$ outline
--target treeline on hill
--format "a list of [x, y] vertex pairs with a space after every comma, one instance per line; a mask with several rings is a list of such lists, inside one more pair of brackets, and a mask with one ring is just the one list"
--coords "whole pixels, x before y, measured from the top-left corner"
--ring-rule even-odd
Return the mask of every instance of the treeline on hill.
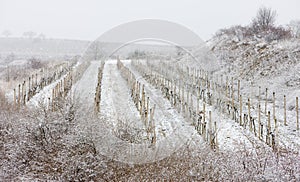
[[233, 26], [229, 28], [219, 30], [214, 36], [219, 37], [223, 35], [234, 36], [241, 40], [249, 38], [250, 39], [255, 38], [259, 38], [263, 39], [268, 42], [273, 42], [271, 41], [278, 40], [289, 39], [293, 37], [296, 38], [300, 38], [300, 21], [293, 21], [287, 26], [276, 25], [275, 22], [276, 22], [277, 12], [271, 8], [261, 7], [257, 12], [256, 16], [252, 20], [250, 24], [246, 26], [238, 25]]

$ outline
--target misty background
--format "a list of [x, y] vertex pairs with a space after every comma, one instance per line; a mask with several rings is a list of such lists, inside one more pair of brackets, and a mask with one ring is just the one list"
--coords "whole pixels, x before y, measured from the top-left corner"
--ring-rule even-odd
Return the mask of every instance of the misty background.
[[[222, 28], [227, 28], [233, 25], [245, 25], [250, 23], [256, 12], [259, 7], [264, 6], [276, 10], [278, 14], [276, 24], [286, 25], [292, 20], [296, 20], [300, 18], [300, 13], [299, 8], [300, 2], [296, 0], [281, 1], [281, 0], [251, 0], [244, 1], [234, 0], [222, 1], [218, 0], [204, 1], [189, 0], [185, 1], [175, 1], [169, 0], [161, 1], [157, 0], [149, 1], [130, 0], [126, 1], [115, 0], [107, 1], [89, 0], [85, 1], [81, 0], [76, 1], [68, 0], [61, 1], [57, 0], [46, 1], [32, 0], [23, 1], [21, 0], [0, 0], [0, 32], [2, 37], [7, 35], [11, 37], [17, 37], [26, 36], [26, 32], [34, 32], [37, 36], [49, 38], [57, 38], [83, 40], [94, 40], [110, 29], [120, 24], [136, 20], [145, 19], [161, 19], [175, 22], [187, 27], [196, 33], [204, 40], [210, 39], [216, 31]], [[6, 31], [7, 34], [2, 34]]]

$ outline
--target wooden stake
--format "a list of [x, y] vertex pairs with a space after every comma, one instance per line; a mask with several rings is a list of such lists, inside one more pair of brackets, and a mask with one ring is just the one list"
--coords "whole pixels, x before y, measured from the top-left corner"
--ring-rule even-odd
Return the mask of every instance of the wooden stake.
[[147, 103], [145, 117], [145, 124], [147, 125], [145, 125], [147, 129], [148, 124], [149, 126], [148, 120], [149, 106], [149, 97], [147, 97], [147, 102], [145, 103]]
[[275, 120], [276, 119], [275, 108], [275, 92], [273, 92], [273, 119]]
[[239, 98], [240, 104], [240, 114], [239, 112], [240, 116], [240, 125], [241, 127], [243, 123], [242, 122], [242, 118], [243, 114], [242, 111], [243, 113], [242, 99], [242, 95], [239, 95], [240, 100]]
[[250, 106], [250, 98], [248, 98], [248, 119], [250, 130], [251, 132], [252, 130], [252, 124], [251, 119]]
[[258, 103], [260, 106], [261, 102], [260, 104], [261, 97], [260, 99], [261, 95], [261, 87], [259, 85], [258, 98]]
[[208, 135], [210, 135], [206, 138], [210, 141], [210, 145], [212, 148], [213, 143], [212, 142], [212, 122], [211, 111], [209, 111], [209, 126]]
[[203, 121], [205, 121], [206, 113], [205, 103], [203, 101]]
[[23, 105], [27, 104], [26, 103], [26, 81], [24, 81], [22, 85], [22, 93]]
[[21, 99], [20, 101], [21, 97], [21, 86], [19, 83], [18, 88], [18, 109], [20, 109], [20, 105]]
[[[32, 74], [31, 81], [31, 88], [35, 87], [34, 86], [34, 74]], [[29, 82], [29, 90], [30, 88], [30, 80]]]
[[270, 144], [270, 136], [271, 128], [270, 115], [270, 111], [268, 111], [268, 118], [267, 129], [268, 127], [267, 137], [268, 141], [267, 139], [267, 144]]
[[278, 138], [278, 125], [276, 117], [274, 120], [275, 130], [275, 138]]
[[50, 97], [48, 97], [48, 110], [50, 111], [51, 106]]
[[151, 129], [152, 127], [153, 137], [151, 143], [154, 144], [156, 144], [156, 138], [155, 123], [153, 119], [154, 115], [155, 108], [156, 106], [155, 104], [152, 110], [152, 115], [150, 119], [152, 124], [152, 125]]
[[[30, 92], [31, 88], [31, 77], [29, 77], [28, 80], [29, 81], [28, 84], [28, 93]], [[30, 95], [28, 94], [28, 98], [30, 98]]]
[[215, 149], [218, 145], [217, 134], [217, 125], [215, 120], [214, 125], [214, 139], [215, 139], [214, 143], [215, 147], [214, 145]]
[[259, 103], [258, 108], [258, 136], [260, 140], [261, 138], [261, 107]]
[[296, 97], [296, 120], [297, 130], [299, 130], [299, 110], [298, 101], [298, 97]]
[[54, 102], [55, 98], [55, 89], [52, 89], [52, 113], [54, 110], [55, 106]]
[[13, 103], [15, 104], [13, 105], [15, 110], [16, 106], [16, 89], [15, 88], [13, 89], [14, 95], [13, 96], [14, 102]]
[[268, 92], [268, 88], [266, 88], [265, 93], [265, 115], [267, 115], [267, 106]]
[[192, 118], [194, 109], [193, 104], [192, 92], [191, 94], [190, 92], [190, 118]]
[[[232, 85], [232, 90], [231, 94], [232, 100], [231, 107], [232, 105], [232, 117], [234, 120], [235, 115], [234, 117], [235, 113], [234, 108], [234, 90]], [[232, 80], [232, 82], [233, 82], [233, 81]], [[233, 83], [232, 84], [233, 86]]]
[[173, 95], [173, 99], [172, 103], [174, 107], [177, 103], [176, 98], [177, 92], [176, 88], [177, 90], [176, 81], [175, 79], [174, 82], [174, 86]]

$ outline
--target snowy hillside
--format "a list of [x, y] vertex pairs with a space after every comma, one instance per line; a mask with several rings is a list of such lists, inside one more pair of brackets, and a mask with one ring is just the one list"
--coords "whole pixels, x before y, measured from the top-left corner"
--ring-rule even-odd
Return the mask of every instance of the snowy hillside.
[[[250, 38], [240, 39], [236, 36], [224, 35], [216, 36], [209, 41], [208, 44], [210, 48], [216, 56], [222, 68], [220, 72], [241, 80], [245, 83], [249, 83], [254, 89], [259, 87], [263, 88], [267, 87], [271, 90], [282, 96], [283, 94], [296, 96], [300, 96], [300, 39], [296, 39], [294, 38], [285, 40], [268, 42], [261, 38]], [[252, 92], [257, 92], [257, 88], [256, 90]]]

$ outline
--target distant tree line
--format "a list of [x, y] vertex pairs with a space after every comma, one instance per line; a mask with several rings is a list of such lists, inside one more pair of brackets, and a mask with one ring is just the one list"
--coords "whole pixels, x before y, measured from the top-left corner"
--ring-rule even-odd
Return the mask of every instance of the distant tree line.
[[[44, 40], [46, 38], [45, 34], [42, 33], [38, 34], [36, 32], [32, 31], [27, 31], [23, 33], [22, 36], [26, 38], [33, 39], [33, 38], [38, 39]], [[2, 36], [3, 36], [7, 38], [13, 35], [11, 31], [9, 30], [5, 30], [2, 32]]]

